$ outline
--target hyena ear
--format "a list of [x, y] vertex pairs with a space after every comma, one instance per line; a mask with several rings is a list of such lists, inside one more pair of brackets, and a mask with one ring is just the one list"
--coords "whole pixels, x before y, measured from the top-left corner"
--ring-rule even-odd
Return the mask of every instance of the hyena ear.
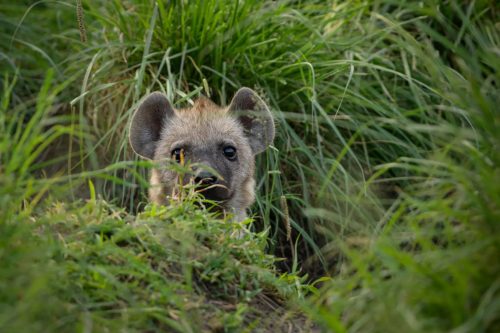
[[245, 87], [239, 89], [234, 96], [229, 106], [229, 112], [235, 114], [245, 130], [245, 134], [249, 140], [253, 153], [257, 154], [265, 150], [273, 141], [275, 133], [274, 124], [272, 115], [264, 101], [251, 89]]
[[155, 92], [146, 97], [134, 114], [132, 120], [130, 127], [129, 134], [130, 143], [134, 151], [139, 155], [148, 159], [153, 159], [157, 144], [160, 138], [162, 129], [166, 123], [170, 118], [175, 116], [175, 113], [168, 99], [161, 92]]

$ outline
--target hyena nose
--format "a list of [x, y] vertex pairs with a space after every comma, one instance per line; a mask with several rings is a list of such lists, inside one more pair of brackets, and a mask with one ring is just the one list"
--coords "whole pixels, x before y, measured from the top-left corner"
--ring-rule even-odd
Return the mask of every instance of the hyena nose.
[[212, 185], [216, 183], [218, 179], [217, 178], [216, 176], [207, 171], [201, 171], [196, 174], [195, 181], [196, 184], [205, 185]]

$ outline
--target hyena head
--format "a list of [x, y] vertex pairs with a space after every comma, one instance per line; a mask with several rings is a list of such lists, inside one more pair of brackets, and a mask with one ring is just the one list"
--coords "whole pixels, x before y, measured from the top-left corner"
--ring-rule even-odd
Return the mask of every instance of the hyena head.
[[[241, 220], [246, 216], [246, 210], [254, 200], [254, 173], [255, 155], [265, 150], [274, 139], [274, 122], [268, 107], [254, 91], [248, 88], [240, 88], [228, 107], [220, 107], [207, 98], [202, 97], [195, 101], [194, 105], [190, 108], [176, 110], [162, 93], [154, 92], [146, 98], [135, 113], [132, 120], [130, 130], [130, 143], [135, 152], [145, 158], [155, 160], [160, 164], [168, 159], [173, 159], [178, 162], [185, 161], [191, 165], [191, 174], [183, 176], [184, 182], [193, 181], [200, 193], [210, 200], [216, 201], [223, 210], [234, 214], [236, 219]], [[161, 204], [167, 204], [167, 197], [172, 195], [179, 183], [179, 175], [170, 168], [156, 168], [152, 170], [149, 196], [151, 201]]]

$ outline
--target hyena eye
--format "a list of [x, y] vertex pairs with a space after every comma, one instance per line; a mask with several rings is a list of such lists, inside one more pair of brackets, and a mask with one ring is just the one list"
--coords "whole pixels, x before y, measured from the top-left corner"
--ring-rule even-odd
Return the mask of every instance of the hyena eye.
[[175, 148], [171, 153], [172, 158], [176, 160], [178, 163], [183, 164], [184, 160], [184, 149], [180, 148]]
[[236, 148], [232, 146], [225, 146], [223, 149], [223, 153], [226, 158], [232, 161], [234, 161], [236, 158]]

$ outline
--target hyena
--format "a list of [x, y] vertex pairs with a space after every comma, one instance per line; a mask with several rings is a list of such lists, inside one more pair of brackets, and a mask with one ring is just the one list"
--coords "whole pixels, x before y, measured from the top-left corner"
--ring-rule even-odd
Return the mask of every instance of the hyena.
[[[167, 159], [174, 159], [179, 163], [185, 160], [192, 165], [190, 175], [184, 176], [185, 182], [192, 181], [201, 194], [207, 199], [217, 202], [224, 212], [233, 214], [235, 220], [240, 221], [246, 218], [246, 210], [254, 201], [255, 182], [254, 178], [255, 162], [255, 155], [264, 151], [273, 141], [275, 133], [273, 118], [265, 102], [250, 88], [241, 88], [236, 93], [228, 107], [220, 107], [204, 96], [197, 99], [192, 107], [181, 109], [174, 109], [169, 101], [162, 93], [154, 92], [145, 99], [134, 114], [130, 128], [130, 142], [134, 151], [144, 158], [154, 160], [160, 164]], [[178, 185], [179, 175], [170, 168], [154, 168], [151, 173], [149, 196], [151, 201], [160, 204], [166, 204]]]

